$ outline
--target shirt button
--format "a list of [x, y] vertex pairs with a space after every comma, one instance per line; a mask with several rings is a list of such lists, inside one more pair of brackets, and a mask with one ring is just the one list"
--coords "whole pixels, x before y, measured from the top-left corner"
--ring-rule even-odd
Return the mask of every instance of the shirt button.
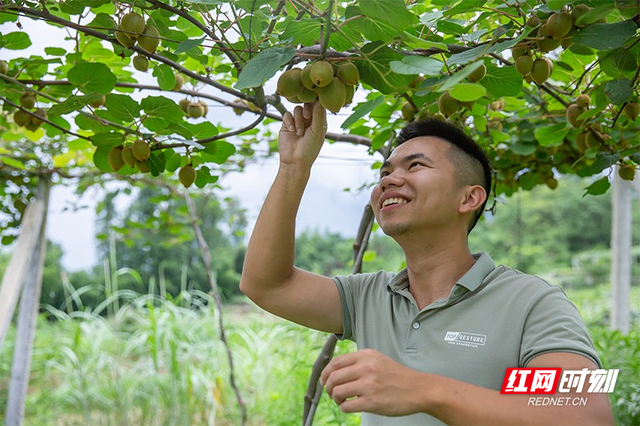
[[412, 325], [413, 329], [417, 329], [416, 330], [420, 328], [420, 324], [418, 322], [414, 322]]

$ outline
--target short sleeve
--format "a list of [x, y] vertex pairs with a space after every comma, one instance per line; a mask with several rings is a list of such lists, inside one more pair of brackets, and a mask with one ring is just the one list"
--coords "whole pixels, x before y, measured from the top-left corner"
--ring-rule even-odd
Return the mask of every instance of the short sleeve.
[[521, 344], [520, 365], [525, 366], [536, 356], [553, 352], [568, 352], [584, 356], [590, 359], [601, 369], [601, 363], [599, 357], [592, 344], [587, 328], [576, 307], [568, 298], [560, 287], [549, 285], [549, 287], [539, 294], [534, 300], [526, 317]]

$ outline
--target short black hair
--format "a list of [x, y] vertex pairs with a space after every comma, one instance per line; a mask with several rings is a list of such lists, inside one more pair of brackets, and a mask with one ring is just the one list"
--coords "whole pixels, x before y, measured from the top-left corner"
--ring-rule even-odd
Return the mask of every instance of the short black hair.
[[416, 121], [408, 124], [399, 133], [396, 142], [398, 146], [407, 141], [419, 137], [436, 137], [449, 143], [455, 148], [452, 152], [454, 156], [453, 163], [464, 167], [459, 168], [464, 172], [458, 177], [466, 183], [482, 185], [486, 192], [487, 198], [470, 223], [468, 233], [473, 229], [483, 213], [492, 188], [492, 170], [490, 162], [486, 154], [478, 144], [461, 129], [452, 123], [437, 119], [431, 118], [426, 120]]

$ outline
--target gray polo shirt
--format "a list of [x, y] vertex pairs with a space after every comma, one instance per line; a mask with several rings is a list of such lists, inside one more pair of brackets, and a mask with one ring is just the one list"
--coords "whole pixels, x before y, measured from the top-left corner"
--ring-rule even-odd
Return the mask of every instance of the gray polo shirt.
[[[341, 299], [343, 315], [343, 335], [338, 337], [355, 341], [359, 349], [374, 349], [415, 370], [438, 374], [491, 389], [500, 390], [507, 367], [524, 367], [536, 356], [551, 352], [567, 352], [579, 354], [592, 360], [600, 367], [600, 361], [591, 341], [586, 327], [576, 307], [559, 287], [550, 284], [538, 277], [528, 275], [504, 266], [496, 266], [488, 254], [482, 253], [473, 256], [478, 260], [473, 266], [453, 287], [448, 298], [437, 300], [420, 311], [410, 291], [406, 268], [397, 274], [382, 271], [376, 273], [334, 277]], [[438, 420], [424, 413], [400, 418], [391, 418], [363, 413], [362, 425], [408, 425], [443, 424]]]

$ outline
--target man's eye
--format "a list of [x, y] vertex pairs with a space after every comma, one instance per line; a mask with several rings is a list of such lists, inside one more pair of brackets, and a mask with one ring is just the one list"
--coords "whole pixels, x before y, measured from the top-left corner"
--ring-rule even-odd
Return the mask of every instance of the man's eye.
[[389, 175], [390, 173], [386, 171], [380, 173], [380, 178], [382, 179], [384, 177]]
[[414, 162], [410, 164], [409, 169], [413, 168], [415, 166], [420, 166], [423, 164], [418, 162]]

